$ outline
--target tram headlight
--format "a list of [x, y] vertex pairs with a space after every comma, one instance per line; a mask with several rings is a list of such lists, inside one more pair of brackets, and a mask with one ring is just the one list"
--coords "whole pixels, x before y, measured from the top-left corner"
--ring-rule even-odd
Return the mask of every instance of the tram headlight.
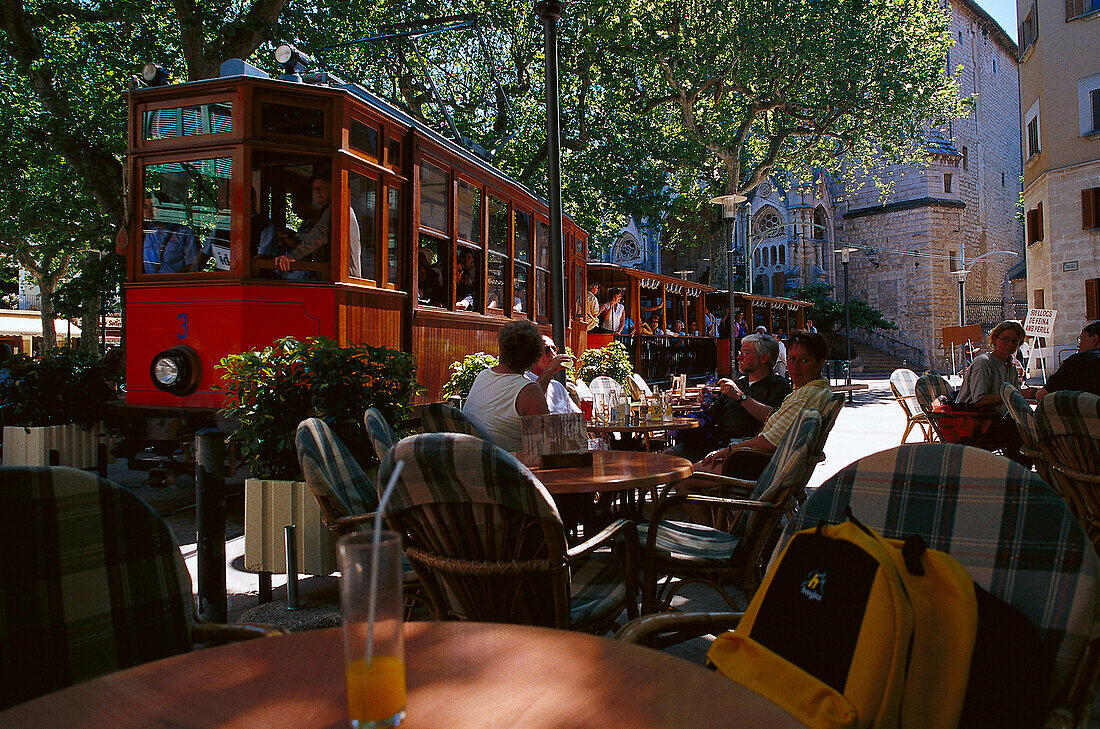
[[284, 69], [284, 74], [280, 79], [301, 82], [300, 74], [307, 70], [312, 58], [298, 49], [293, 45], [284, 43], [278, 46], [275, 51], [275, 59]]
[[154, 386], [163, 391], [179, 396], [187, 395], [195, 391], [201, 378], [201, 363], [194, 349], [185, 345], [181, 345], [158, 353], [153, 359], [150, 366], [150, 375]]
[[148, 86], [160, 86], [167, 85], [167, 74], [164, 68], [160, 64], [154, 63], [147, 63], [142, 70], [142, 77]]

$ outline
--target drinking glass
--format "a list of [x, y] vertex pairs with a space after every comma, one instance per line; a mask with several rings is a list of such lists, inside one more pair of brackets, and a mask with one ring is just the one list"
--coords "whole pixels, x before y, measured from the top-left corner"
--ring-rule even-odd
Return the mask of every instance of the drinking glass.
[[587, 422], [592, 422], [593, 416], [593, 401], [590, 399], [582, 399], [580, 405], [584, 417]]
[[382, 531], [376, 543], [373, 530], [343, 536], [338, 543], [338, 557], [341, 574], [340, 585], [345, 655], [345, 670], [349, 724], [352, 729], [378, 729], [397, 726], [405, 717], [406, 697], [406, 679], [404, 650], [400, 535], [391, 531]]

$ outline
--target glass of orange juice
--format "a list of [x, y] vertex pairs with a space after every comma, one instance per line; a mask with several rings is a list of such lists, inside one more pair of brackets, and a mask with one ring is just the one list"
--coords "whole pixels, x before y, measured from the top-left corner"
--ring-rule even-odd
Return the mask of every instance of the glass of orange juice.
[[390, 531], [381, 531], [376, 541], [374, 531], [364, 531], [342, 537], [337, 546], [341, 576], [340, 583], [345, 654], [345, 669], [349, 724], [352, 729], [372, 729], [397, 726], [405, 718], [406, 698], [406, 678], [404, 650], [400, 535]]

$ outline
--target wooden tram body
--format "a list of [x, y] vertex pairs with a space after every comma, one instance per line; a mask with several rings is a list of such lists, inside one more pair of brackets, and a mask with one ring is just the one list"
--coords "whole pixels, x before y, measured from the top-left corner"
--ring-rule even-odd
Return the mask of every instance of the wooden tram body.
[[[531, 318], [549, 333], [549, 228], [545, 201], [486, 162], [355, 84], [277, 81], [236, 60], [220, 78], [138, 90], [130, 93], [128, 272], [126, 290], [127, 406], [215, 409], [222, 403], [215, 366], [223, 356], [267, 345], [280, 336], [328, 336], [343, 344], [387, 346], [414, 353], [428, 400], [438, 400], [451, 363], [474, 351], [495, 351], [497, 331], [510, 319]], [[308, 259], [293, 264], [290, 276], [278, 272], [270, 248], [272, 230], [303, 226], [295, 196], [319, 177], [331, 185], [331, 242]], [[588, 235], [567, 218], [563, 222], [567, 337], [576, 352], [587, 346], [583, 314]], [[158, 383], [159, 363], [168, 355], [191, 382]], [[185, 251], [172, 260], [174, 246]]]

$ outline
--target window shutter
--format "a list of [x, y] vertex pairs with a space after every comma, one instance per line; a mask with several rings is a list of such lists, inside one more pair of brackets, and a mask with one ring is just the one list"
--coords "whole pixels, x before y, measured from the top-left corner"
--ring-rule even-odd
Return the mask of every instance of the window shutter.
[[1095, 320], [1100, 319], [1100, 279], [1091, 279], [1085, 281], [1086, 292], [1086, 319], [1090, 320]]
[[1070, 20], [1084, 14], [1084, 0], [1066, 0], [1066, 21]]
[[1043, 208], [1042, 201], [1038, 202], [1036, 207], [1037, 213], [1037, 240], [1044, 240]]
[[1090, 92], [1092, 112], [1092, 131], [1100, 131], [1100, 89], [1095, 89]]
[[1082, 220], [1082, 228], [1086, 230], [1096, 227], [1097, 223], [1095, 219], [1095, 200], [1097, 189], [1085, 189], [1081, 190]]

